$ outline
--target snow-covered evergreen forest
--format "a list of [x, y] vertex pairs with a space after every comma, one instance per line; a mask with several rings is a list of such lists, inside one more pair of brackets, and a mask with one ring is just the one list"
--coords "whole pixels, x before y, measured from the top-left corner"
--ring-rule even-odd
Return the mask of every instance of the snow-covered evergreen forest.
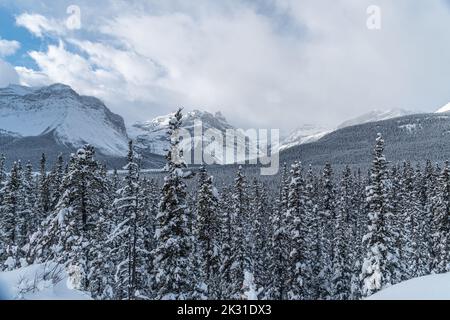
[[[448, 271], [449, 245], [450, 175], [449, 163], [413, 165], [409, 163], [390, 164], [383, 154], [384, 141], [381, 135], [374, 137], [373, 161], [368, 172], [348, 167], [342, 172], [334, 172], [332, 164], [327, 164], [321, 172], [297, 162], [285, 165], [272, 184], [247, 176], [244, 167], [236, 171], [233, 184], [218, 184], [204, 167], [194, 174], [183, 163], [176, 132], [181, 127], [181, 110], [171, 119], [168, 134], [170, 144], [163, 182], [143, 173], [131, 142], [124, 174], [109, 174], [104, 165], [95, 160], [95, 149], [88, 145], [82, 148], [65, 163], [61, 155], [53, 168], [47, 168], [45, 154], [38, 169], [17, 160], [7, 173], [4, 164], [6, 155], [0, 158], [0, 271], [7, 271], [33, 264], [55, 262], [65, 267], [76, 288], [89, 293], [95, 299], [262, 299], [281, 300], [316, 299], [361, 299], [389, 286], [415, 277]], [[187, 188], [187, 182], [194, 184], [194, 188]]]

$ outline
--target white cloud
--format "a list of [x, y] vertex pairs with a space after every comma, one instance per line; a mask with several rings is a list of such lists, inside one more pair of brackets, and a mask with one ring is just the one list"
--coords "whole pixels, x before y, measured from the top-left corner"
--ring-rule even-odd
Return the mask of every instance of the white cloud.
[[[48, 50], [44, 52], [38, 51], [33, 51], [29, 53], [35, 61], [42, 73], [47, 76], [39, 80], [46, 82], [48, 81], [69, 84], [81, 92], [102, 97], [110, 94], [114, 95], [115, 88], [119, 83], [116, 75], [103, 69], [93, 67], [88, 60], [77, 54], [66, 50], [64, 44], [61, 40], [59, 45], [52, 45], [48, 46]], [[38, 80], [35, 74], [28, 69], [24, 70], [18, 70], [19, 72], [26, 71], [28, 78], [33, 77]]]
[[316, 110], [311, 114], [317, 118], [320, 114], [330, 122], [365, 112], [369, 109], [397, 108], [430, 111], [450, 99], [446, 82], [450, 72], [450, 65], [445, 62], [445, 52], [450, 52], [450, 44], [446, 38], [450, 31], [450, 13], [443, 1], [435, 1], [428, 3], [401, 0], [395, 2], [383, 0], [378, 1], [382, 14], [382, 29], [378, 31], [371, 31], [366, 28], [366, 8], [373, 2], [340, 0], [332, 2], [284, 0], [279, 2], [296, 21], [301, 21], [308, 31], [308, 40], [304, 49], [308, 63], [296, 79], [307, 84], [307, 93], [300, 98]]
[[[88, 54], [88, 58], [67, 50], [62, 40], [58, 45], [49, 45], [47, 51], [33, 51], [29, 53], [39, 68], [40, 72], [22, 67], [16, 67], [23, 84], [34, 86], [40, 86], [56, 82], [67, 84], [76, 89], [79, 93], [98, 97], [104, 100], [114, 111], [126, 116], [133, 121], [153, 116], [152, 112], [146, 111], [142, 108], [152, 105], [160, 112], [166, 112], [159, 108], [157, 103], [162, 99], [169, 101], [176, 94], [165, 92], [164, 88], [156, 88], [152, 81], [156, 76], [156, 70], [152, 72], [150, 67], [152, 63], [148, 59], [104, 45], [91, 43], [87, 41], [80, 42], [73, 40], [69, 41]], [[153, 96], [157, 93], [157, 99]]]
[[88, 41], [81, 41], [70, 39], [69, 42], [77, 47], [89, 56], [86, 62], [97, 70], [102, 70], [103, 74], [108, 76], [113, 81], [124, 84], [123, 89], [127, 90], [127, 98], [132, 101], [135, 100], [150, 100], [154, 99], [153, 94], [149, 89], [157, 85], [159, 80], [162, 76], [163, 70], [154, 61], [131, 50], [118, 49], [106, 44], [100, 43], [95, 43]]
[[141, 2], [103, 1], [95, 7], [87, 2], [81, 2], [83, 32], [68, 36], [63, 26], [65, 11], [53, 18], [31, 14], [21, 15], [21, 23], [37, 36], [58, 35], [62, 40], [61, 45], [52, 45], [44, 50], [29, 53], [39, 67], [37, 76], [30, 70], [18, 70], [23, 78], [66, 83], [85, 94], [94, 94], [105, 100], [117, 112], [134, 119], [157, 115], [163, 109], [164, 113], [178, 106], [203, 108], [212, 111], [220, 109], [235, 123], [269, 127], [291, 128], [307, 122], [336, 123], [371, 109], [400, 107], [408, 109], [432, 110], [450, 100], [448, 93], [448, 77], [450, 70], [446, 55], [450, 48], [447, 36], [450, 32], [449, 11], [442, 0], [424, 4], [420, 2], [378, 0], [382, 13], [382, 31], [369, 31], [366, 27], [366, 9], [372, 2], [365, 0], [339, 0], [332, 2], [304, 0], [267, 0], [268, 8], [260, 7], [261, 2], [236, 1], [222, 2], [200, 1], [194, 5], [174, 0]]
[[13, 55], [20, 47], [20, 43], [16, 41], [12, 40], [13, 41], [8, 40], [0, 39], [0, 57], [5, 57], [11, 55]]
[[25, 67], [21, 67], [17, 66], [19, 67], [15, 67], [15, 71], [16, 71], [20, 78], [20, 83], [25, 86], [36, 87], [47, 85], [51, 84], [52, 82], [46, 74], [42, 72], [37, 72], [34, 70]]
[[33, 14], [25, 13], [16, 17], [16, 25], [24, 27], [27, 29], [33, 34], [38, 37], [43, 37], [44, 34], [48, 33], [60, 35], [64, 33], [64, 23], [55, 19], [50, 19], [42, 15], [38, 14]]
[[232, 113], [239, 117], [248, 119], [248, 114], [252, 110], [254, 122], [263, 123], [269, 104], [265, 93], [281, 96], [285, 89], [282, 84], [291, 74], [291, 70], [299, 64], [298, 58], [286, 49], [284, 41], [277, 38], [267, 20], [250, 11], [244, 11], [231, 16], [207, 16], [198, 21], [184, 14], [172, 14], [161, 16], [123, 16], [113, 21], [103, 31], [119, 39], [139, 55], [150, 58], [165, 69], [165, 75], [154, 82], [160, 87], [177, 92], [184, 104], [212, 109], [225, 108], [228, 114]]
[[5, 87], [9, 85], [10, 84], [18, 84], [19, 82], [19, 77], [13, 66], [12, 66], [8, 63], [0, 59], [0, 87]]

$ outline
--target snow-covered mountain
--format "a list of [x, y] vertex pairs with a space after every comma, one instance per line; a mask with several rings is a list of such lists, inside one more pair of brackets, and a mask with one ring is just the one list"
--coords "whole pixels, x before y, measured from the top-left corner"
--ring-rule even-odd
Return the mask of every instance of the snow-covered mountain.
[[76, 148], [84, 144], [88, 143], [96, 147], [99, 152], [107, 156], [122, 156], [126, 154], [127, 148], [127, 133], [122, 117], [113, 113], [97, 98], [79, 95], [68, 86], [61, 84], [55, 84], [47, 87], [33, 88], [15, 85], [0, 89], [0, 129], [4, 134], [15, 138], [38, 137], [52, 137], [57, 144], [71, 148]]
[[[157, 117], [151, 120], [142, 122], [137, 122], [127, 129], [131, 138], [135, 139], [137, 148], [146, 149], [151, 152], [156, 154], [165, 155], [168, 147], [168, 143], [166, 134], [170, 120], [174, 113]], [[192, 134], [194, 129], [194, 121], [201, 121], [204, 130], [211, 129], [223, 132], [228, 129], [234, 129], [219, 112], [213, 115], [212, 113], [196, 110], [184, 113], [182, 118], [183, 128], [187, 130]]]
[[283, 142], [279, 150], [281, 151], [295, 146], [307, 143], [315, 142], [328, 133], [333, 131], [324, 127], [310, 124], [306, 124], [301, 126], [297, 129], [292, 132]]
[[381, 121], [390, 119], [410, 115], [415, 113], [407, 110], [399, 109], [391, 109], [389, 110], [374, 110], [352, 119], [345, 121], [336, 128], [339, 129], [355, 125], [358, 125], [366, 123], [373, 122]]
[[[197, 148], [203, 143], [203, 154], [207, 154], [211, 155], [215, 163], [222, 164], [228, 164], [234, 162], [230, 155], [236, 154], [238, 160], [252, 158], [257, 156], [257, 148], [246, 146], [246, 138], [243, 132], [234, 132], [235, 127], [231, 126], [220, 112], [214, 114], [204, 111], [195, 110], [190, 112], [184, 112], [182, 120], [183, 123], [182, 128], [188, 132], [190, 136], [188, 139], [183, 139], [181, 143], [182, 148], [187, 151]], [[166, 134], [172, 113], [164, 116], [160, 116], [148, 121], [136, 123], [128, 128], [128, 133], [131, 138], [136, 141], [135, 145], [139, 152], [143, 153], [148, 152], [161, 155], [165, 155], [169, 145]], [[223, 137], [223, 140], [204, 141], [203, 136], [194, 134], [194, 127], [201, 122], [202, 133], [209, 129], [213, 134]], [[234, 143], [227, 148], [226, 142], [233, 140], [233, 135], [237, 135]], [[223, 154], [217, 153], [212, 153], [213, 150], [224, 150]]]
[[435, 113], [445, 113], [450, 112], [450, 102], [448, 103], [444, 106], [437, 110]]
[[[68, 86], [60, 84], [55, 84], [47, 87], [33, 88], [15, 85], [0, 89], [0, 149], [12, 158], [21, 158], [35, 163], [43, 151], [52, 159], [61, 152], [66, 154], [86, 143], [93, 145], [104, 160], [111, 164], [112, 159], [125, 159], [128, 138], [134, 139], [136, 148], [145, 160], [151, 159], [153, 165], [158, 165], [164, 161], [160, 155], [164, 155], [169, 144], [166, 136], [169, 120], [172, 114], [158, 117], [149, 121], [135, 123], [126, 129], [122, 117], [113, 113], [99, 100], [93, 97], [81, 96]], [[245, 133], [237, 130], [226, 120], [220, 112], [214, 114], [203, 111], [196, 110], [189, 112], [185, 112], [183, 118], [183, 127], [191, 137], [182, 141], [182, 146], [187, 150], [198, 150], [202, 144], [203, 155], [208, 154], [217, 164], [228, 164], [257, 157], [259, 150], [254, 144], [248, 145]], [[322, 126], [304, 125], [293, 132], [282, 144], [280, 150], [285, 150], [296, 146], [315, 142], [338, 129], [354, 125], [389, 119], [411, 114], [409, 111], [396, 109], [384, 111], [373, 111], [345, 122], [336, 128], [327, 128]], [[195, 123], [201, 123], [203, 134], [207, 130], [223, 139], [205, 141], [204, 136], [194, 134]], [[437, 112], [445, 112], [450, 109], [448, 105]], [[114, 167], [120, 166], [115, 162]]]
[[315, 142], [317, 141], [326, 135], [336, 130], [355, 125], [391, 119], [408, 115], [414, 114], [414, 112], [401, 109], [392, 109], [390, 110], [374, 110], [352, 119], [345, 121], [336, 128], [327, 128], [322, 126], [312, 125], [311, 124], [303, 125], [291, 133], [283, 142], [280, 148], [281, 151], [300, 145]]
[[381, 132], [386, 143], [385, 154], [390, 163], [400, 163], [407, 159], [412, 162], [422, 163], [427, 160], [434, 162], [443, 162], [450, 158], [450, 150], [448, 139], [450, 132], [450, 114], [421, 113], [375, 122], [371, 122], [339, 129], [328, 134], [315, 142], [296, 146], [283, 151], [280, 158], [280, 163], [287, 162], [300, 161], [305, 164], [310, 164], [322, 166], [326, 163], [332, 163], [336, 166], [352, 165], [362, 167], [366, 166], [371, 163], [373, 140]]

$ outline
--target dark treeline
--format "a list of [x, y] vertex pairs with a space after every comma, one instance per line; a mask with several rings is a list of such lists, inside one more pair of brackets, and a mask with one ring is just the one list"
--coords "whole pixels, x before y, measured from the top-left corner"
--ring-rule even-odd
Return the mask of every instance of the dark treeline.
[[[247, 178], [243, 170], [239, 169], [232, 184], [217, 186], [204, 167], [195, 176], [187, 169], [180, 154], [177, 132], [181, 125], [181, 110], [170, 121], [169, 137], [172, 144], [167, 156], [166, 174], [163, 182], [143, 175], [131, 143], [124, 175], [108, 174], [104, 166], [95, 160], [95, 150], [90, 146], [83, 147], [65, 164], [61, 156], [48, 173], [44, 155], [37, 175], [30, 164], [14, 163], [9, 174], [4, 171], [4, 156], [0, 160], [0, 270], [7, 271], [35, 263], [56, 262], [64, 266], [76, 288], [88, 292], [96, 299], [309, 299], [360, 299], [388, 286], [414, 277], [448, 271], [450, 190], [449, 168], [447, 162], [441, 167], [428, 161], [423, 168], [406, 163], [389, 166], [383, 154], [384, 144], [381, 134], [377, 137], [370, 171], [353, 171], [348, 167], [341, 172], [335, 172], [328, 163], [320, 173], [297, 162], [282, 168], [276, 193], [267, 182]], [[195, 187], [186, 188], [188, 179]]]

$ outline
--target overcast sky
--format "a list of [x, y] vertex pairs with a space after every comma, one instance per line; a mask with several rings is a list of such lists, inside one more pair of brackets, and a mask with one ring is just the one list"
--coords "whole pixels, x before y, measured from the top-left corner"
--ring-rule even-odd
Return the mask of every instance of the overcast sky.
[[[135, 1], [105, 0], [97, 1], [85, 0], [56, 1], [0, 0], [0, 87], [12, 83], [20, 83], [34, 86], [58, 82], [70, 85], [82, 94], [94, 95], [104, 100], [112, 110], [124, 116], [128, 122], [147, 119], [167, 113], [180, 106], [190, 109], [197, 108], [213, 112], [219, 110], [234, 124], [240, 126], [292, 129], [306, 123], [333, 125], [373, 109], [401, 108], [420, 111], [433, 111], [450, 101], [450, 6], [448, 0], [325, 0], [208, 0], [159, 0]], [[366, 25], [368, 6], [374, 4], [381, 8], [381, 30], [369, 30]], [[67, 28], [68, 5], [77, 5], [81, 10], [81, 29]]]

